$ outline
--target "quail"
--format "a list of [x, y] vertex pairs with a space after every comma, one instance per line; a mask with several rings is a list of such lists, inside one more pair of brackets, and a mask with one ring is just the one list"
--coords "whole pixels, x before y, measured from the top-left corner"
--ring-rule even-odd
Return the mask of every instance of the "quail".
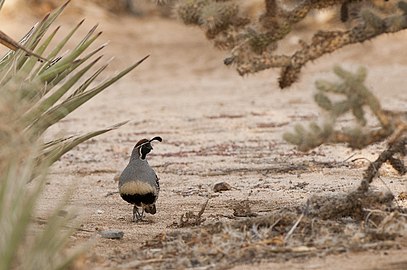
[[156, 212], [156, 208], [155, 203], [158, 197], [160, 188], [159, 184], [159, 180], [154, 170], [150, 166], [146, 158], [152, 149], [151, 141], [157, 141], [162, 142], [162, 138], [157, 136], [149, 140], [145, 139], [138, 141], [132, 151], [129, 163], [128, 164], [119, 177], [119, 192], [122, 199], [129, 203], [134, 205], [133, 212], [133, 222], [137, 222], [142, 220], [144, 216], [144, 212], [154, 215]]

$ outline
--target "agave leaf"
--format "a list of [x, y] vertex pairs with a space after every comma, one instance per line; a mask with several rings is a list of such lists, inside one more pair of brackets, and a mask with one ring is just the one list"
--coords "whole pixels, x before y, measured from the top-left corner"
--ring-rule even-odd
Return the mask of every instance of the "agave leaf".
[[125, 121], [110, 127], [96, 131], [90, 132], [86, 134], [76, 137], [70, 137], [66, 139], [60, 139], [58, 143], [53, 142], [49, 143], [49, 145], [43, 152], [39, 159], [47, 164], [51, 164], [58, 160], [61, 156], [79, 144], [91, 138], [102, 134], [120, 127], [127, 123], [129, 121]]
[[60, 88], [55, 91], [48, 97], [42, 101], [36, 106], [24, 114], [23, 119], [22, 118], [23, 123], [30, 123], [41, 116], [44, 112], [53, 106], [66, 92], [70, 90], [75, 83], [95, 64], [100, 60], [102, 56], [99, 57], [79, 71], [62, 85]]
[[83, 93], [66, 100], [62, 103], [52, 108], [43, 114], [41, 118], [36, 121], [29, 129], [35, 133], [41, 134], [49, 127], [62, 119], [77, 108], [96, 95], [115, 82], [139, 65], [146, 59], [150, 56], [146, 56], [138, 62], [127, 68], [112, 78], [89, 90]]

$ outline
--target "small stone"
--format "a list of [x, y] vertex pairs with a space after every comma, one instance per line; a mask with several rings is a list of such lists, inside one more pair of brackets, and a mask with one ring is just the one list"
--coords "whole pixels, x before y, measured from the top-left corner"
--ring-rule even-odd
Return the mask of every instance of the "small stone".
[[231, 190], [231, 185], [225, 182], [219, 182], [221, 183], [216, 183], [213, 188], [214, 192], [218, 192]]
[[66, 210], [59, 210], [58, 212], [58, 216], [65, 217], [69, 214], [68, 213]]
[[100, 234], [102, 238], [113, 239], [122, 239], [124, 235], [124, 233], [123, 231], [115, 230], [103, 230], [105, 231], [100, 231], [99, 234]]
[[105, 211], [98, 209], [100, 210], [96, 210], [96, 213], [99, 214], [103, 214], [104, 212]]

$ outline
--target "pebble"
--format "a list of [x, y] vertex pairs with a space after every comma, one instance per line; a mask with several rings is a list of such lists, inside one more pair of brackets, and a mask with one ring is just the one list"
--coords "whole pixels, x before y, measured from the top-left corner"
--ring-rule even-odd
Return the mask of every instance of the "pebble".
[[103, 230], [105, 231], [100, 231], [99, 234], [100, 234], [102, 238], [113, 239], [122, 239], [124, 235], [124, 232], [119, 230]]
[[231, 190], [231, 185], [225, 182], [219, 182], [221, 183], [216, 183], [213, 188], [214, 192], [218, 192]]

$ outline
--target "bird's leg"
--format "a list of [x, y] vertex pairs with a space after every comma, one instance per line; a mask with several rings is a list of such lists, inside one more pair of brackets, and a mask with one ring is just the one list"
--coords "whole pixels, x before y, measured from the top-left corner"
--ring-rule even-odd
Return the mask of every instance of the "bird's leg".
[[138, 222], [142, 220], [144, 215], [144, 209], [143, 207], [141, 212], [140, 214], [139, 209], [137, 205], [134, 205], [133, 212], [133, 222]]

